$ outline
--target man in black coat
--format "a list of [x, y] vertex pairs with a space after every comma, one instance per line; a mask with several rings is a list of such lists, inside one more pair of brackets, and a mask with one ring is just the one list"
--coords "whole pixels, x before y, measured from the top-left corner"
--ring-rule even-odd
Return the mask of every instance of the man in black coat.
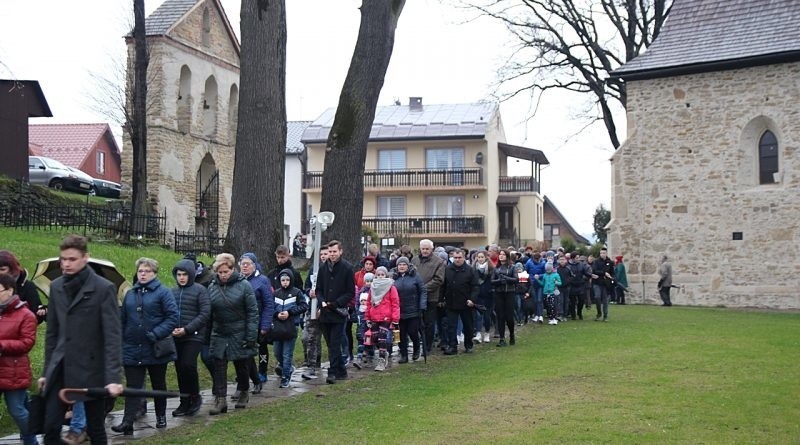
[[[71, 234], [63, 240], [60, 246], [60, 260], [63, 276], [51, 282], [44, 355], [44, 376], [39, 379], [38, 386], [44, 393], [46, 410], [45, 431], [45, 444], [61, 444], [61, 428], [66, 408], [58, 398], [59, 389], [67, 387], [74, 388], [105, 387], [112, 397], [122, 393], [121, 336], [121, 327], [116, 288], [111, 282], [99, 276], [87, 265], [89, 258], [86, 238]], [[85, 403], [87, 430], [93, 444], [107, 444], [107, 439], [104, 422], [105, 416], [105, 401], [101, 399], [87, 399]]]
[[606, 248], [602, 248], [600, 252], [600, 258], [596, 259], [592, 264], [592, 274], [595, 303], [597, 310], [597, 315], [595, 321], [600, 321], [601, 317], [603, 321], [608, 321], [608, 291], [613, 279], [614, 267], [612, 261], [608, 257]]
[[328, 261], [320, 266], [316, 286], [316, 296], [319, 300], [322, 307], [319, 320], [321, 330], [327, 345], [330, 365], [326, 382], [332, 384], [339, 380], [347, 378], [347, 373], [341, 353], [344, 334], [344, 326], [348, 316], [348, 304], [354, 298], [355, 292], [354, 271], [352, 265], [341, 257], [342, 253], [340, 241], [333, 240], [328, 245]]
[[473, 336], [473, 311], [479, 291], [479, 282], [477, 274], [465, 261], [465, 256], [462, 250], [458, 249], [453, 252], [453, 261], [445, 270], [445, 279], [438, 305], [445, 307], [447, 312], [447, 348], [443, 354], [448, 355], [455, 355], [457, 351], [457, 337], [456, 333], [459, 316], [463, 325], [465, 353], [471, 353], [473, 346], [472, 340]]

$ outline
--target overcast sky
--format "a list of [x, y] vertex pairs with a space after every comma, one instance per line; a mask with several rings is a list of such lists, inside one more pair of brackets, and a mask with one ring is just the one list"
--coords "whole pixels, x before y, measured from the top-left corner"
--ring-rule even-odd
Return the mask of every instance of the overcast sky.
[[[0, 11], [0, 78], [39, 80], [54, 115], [53, 119], [33, 119], [35, 123], [54, 122], [103, 122], [108, 120], [90, 109], [88, 94], [92, 88], [91, 73], [107, 73], [125, 57], [124, 35], [132, 22], [132, 0], [2, 0]], [[497, 70], [510, 53], [510, 38], [503, 27], [486, 19], [470, 20], [474, 15], [434, 0], [407, 0], [398, 25], [394, 51], [378, 105], [389, 105], [397, 98], [406, 104], [409, 96], [423, 96], [423, 104], [464, 103], [492, 99], [491, 93]], [[591, 235], [593, 210], [601, 203], [610, 206], [610, 157], [613, 151], [601, 123], [581, 132], [586, 123], [577, 117], [586, 107], [586, 99], [572, 94], [553, 94], [544, 98], [535, 117], [529, 119], [530, 103], [525, 97], [500, 104], [508, 143], [543, 150], [551, 164], [542, 171], [542, 189], [581, 234]], [[289, 120], [313, 120], [327, 108], [336, 106], [358, 32], [360, 0], [287, 0], [288, 43], [287, 50], [287, 111]], [[240, 0], [221, 0], [226, 12], [237, 33]], [[149, 15], [163, 0], [144, 0]], [[617, 125], [624, 125], [625, 119], [619, 118]], [[517, 174], [527, 174], [524, 166]]]

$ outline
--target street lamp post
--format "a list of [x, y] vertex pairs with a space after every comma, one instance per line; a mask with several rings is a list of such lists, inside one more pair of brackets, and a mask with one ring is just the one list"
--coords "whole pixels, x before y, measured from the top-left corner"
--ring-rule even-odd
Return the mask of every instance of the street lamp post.
[[[325, 211], [327, 212], [322, 212], [311, 218], [310, 222], [314, 228], [313, 238], [314, 254], [313, 267], [311, 277], [311, 289], [315, 292], [320, 260], [319, 253], [321, 246], [322, 233], [334, 222], [335, 216], [333, 212]], [[317, 319], [318, 298], [311, 298], [311, 319]]]

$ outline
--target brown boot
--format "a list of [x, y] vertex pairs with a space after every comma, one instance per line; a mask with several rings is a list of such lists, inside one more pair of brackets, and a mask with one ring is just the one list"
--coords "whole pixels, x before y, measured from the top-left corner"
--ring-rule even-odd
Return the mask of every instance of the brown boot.
[[227, 403], [227, 396], [216, 396], [213, 408], [209, 411], [209, 415], [217, 415], [222, 413], [226, 413], [228, 408]]
[[236, 403], [235, 406], [236, 409], [241, 409], [246, 408], [247, 404], [249, 401], [249, 395], [250, 395], [248, 391], [242, 391], [239, 398]]

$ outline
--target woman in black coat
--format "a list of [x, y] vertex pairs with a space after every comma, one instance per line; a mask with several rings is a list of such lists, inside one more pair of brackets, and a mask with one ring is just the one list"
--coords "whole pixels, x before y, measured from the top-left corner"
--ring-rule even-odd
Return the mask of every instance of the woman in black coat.
[[398, 363], [408, 363], [408, 338], [410, 337], [413, 348], [413, 360], [417, 360], [420, 355], [420, 340], [419, 331], [421, 315], [427, 308], [427, 294], [424, 284], [405, 256], [401, 256], [396, 261], [396, 273], [394, 279], [394, 285], [398, 292], [400, 308], [400, 341], [399, 346], [401, 357]]
[[518, 279], [516, 271], [512, 260], [507, 250], [501, 250], [498, 255], [498, 263], [493, 272], [491, 281], [493, 286], [495, 310], [497, 315], [497, 326], [500, 340], [496, 347], [502, 347], [506, 346], [505, 337], [505, 327], [508, 327], [510, 344], [515, 345], [514, 317], [516, 294], [516, 286]]

